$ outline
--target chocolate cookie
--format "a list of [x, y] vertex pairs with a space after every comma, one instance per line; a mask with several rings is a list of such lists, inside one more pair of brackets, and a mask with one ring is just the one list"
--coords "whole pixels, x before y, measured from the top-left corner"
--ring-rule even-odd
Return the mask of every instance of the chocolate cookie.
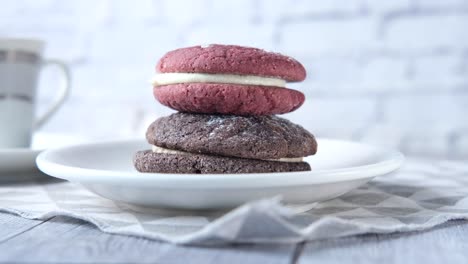
[[231, 45], [220, 45], [214, 44], [204, 47], [198, 46], [183, 48], [171, 51], [166, 54], [161, 58], [156, 67], [156, 71], [162, 73], [171, 73], [175, 72], [184, 73], [203, 73], [218, 74], [223, 73], [227, 74], [248, 75], [252, 75], [281, 78], [287, 81], [295, 82], [304, 80], [306, 76], [305, 68], [296, 60], [292, 58], [278, 53], [268, 52], [261, 49]]
[[257, 160], [239, 158], [235, 158], [198, 154], [165, 154], [157, 153], [147, 150], [147, 151], [138, 151], [134, 157], [134, 164], [136, 169], [141, 172], [164, 173], [182, 173], [205, 174], [243, 173], [259, 173], [280, 172], [303, 171], [307, 171], [311, 170], [309, 164], [305, 162], [284, 162]]
[[243, 115], [264, 115], [281, 114], [291, 112], [298, 108], [303, 104], [305, 97], [301, 92], [291, 89], [275, 87], [206, 83], [184, 83], [154, 87], [153, 91], [156, 99], [161, 103], [176, 110], [187, 112], [204, 113], [213, 113]]
[[302, 127], [282, 118], [274, 116], [251, 116], [213, 115], [182, 113], [176, 113], [169, 116], [160, 118], [151, 124], [147, 131], [146, 137], [149, 143], [164, 148], [189, 152], [252, 159], [273, 159], [302, 157], [316, 154], [317, 144], [313, 135]]

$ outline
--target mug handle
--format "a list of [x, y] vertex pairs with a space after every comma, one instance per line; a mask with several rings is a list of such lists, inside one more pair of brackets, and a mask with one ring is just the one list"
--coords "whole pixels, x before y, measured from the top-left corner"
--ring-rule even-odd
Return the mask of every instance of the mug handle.
[[50, 60], [45, 60], [42, 65], [44, 67], [52, 66], [58, 68], [61, 72], [63, 77], [61, 82], [59, 91], [56, 98], [49, 108], [34, 122], [34, 127], [37, 129], [44, 125], [47, 120], [57, 111], [67, 98], [70, 94], [71, 82], [71, 75], [70, 71], [68, 67], [64, 62], [59, 60], [52, 59]]

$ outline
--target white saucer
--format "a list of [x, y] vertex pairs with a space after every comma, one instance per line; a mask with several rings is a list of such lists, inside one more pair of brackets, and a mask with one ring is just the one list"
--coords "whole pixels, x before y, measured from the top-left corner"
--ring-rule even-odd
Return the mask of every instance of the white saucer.
[[5, 149], [5, 148], [0, 150], [0, 180], [4, 180], [8, 178], [9, 180], [13, 177], [17, 180], [27, 178], [33, 178], [38, 177], [42, 175], [35, 164], [35, 160], [37, 156], [41, 151], [27, 148], [11, 148]]
[[138, 173], [133, 166], [132, 159], [135, 151], [151, 148], [145, 141], [119, 141], [95, 144], [89, 144], [44, 151], [36, 159], [40, 170], [49, 175], [81, 184], [97, 194], [110, 199], [139, 205], [199, 209], [233, 207], [251, 200], [281, 195], [286, 203], [307, 203], [329, 199], [339, 196], [367, 182], [376, 176], [387, 174], [399, 168], [404, 159], [401, 153], [358, 143], [325, 139], [318, 139], [319, 150], [317, 155], [305, 159], [312, 166], [312, 171], [305, 172], [243, 174], [178, 174]]
[[0, 182], [20, 181], [47, 177], [38, 168], [36, 164], [36, 158], [42, 150], [48, 147], [56, 147], [65, 145], [70, 142], [84, 142], [79, 137], [67, 135], [42, 133], [35, 134], [33, 139], [32, 148], [0, 148]]

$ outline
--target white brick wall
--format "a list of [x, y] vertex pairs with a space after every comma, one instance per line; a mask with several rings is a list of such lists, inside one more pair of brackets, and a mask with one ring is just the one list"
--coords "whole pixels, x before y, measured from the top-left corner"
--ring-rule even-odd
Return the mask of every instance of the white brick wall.
[[[371, 49], [376, 43], [375, 34], [376, 30], [375, 27], [376, 25], [371, 17], [359, 18], [341, 19], [320, 19], [319, 22], [315, 20], [303, 20], [291, 22], [287, 22], [280, 28], [279, 50], [283, 52], [291, 52], [298, 55], [302, 54], [325, 55], [336, 55], [334, 54], [344, 55], [356, 53]], [[352, 34], [353, 32], [359, 34]]]
[[[409, 154], [456, 158], [468, 158], [468, 0], [400, 0], [388, 1], [354, 0], [343, 1], [333, 0], [251, 0], [229, 1], [203, 0], [157, 0], [129, 1], [96, 0], [76, 1], [38, 0], [3, 1], [0, 11], [0, 36], [30, 36], [45, 39], [48, 43], [46, 56], [65, 59], [72, 66], [74, 87], [71, 98], [63, 108], [43, 129], [45, 131], [83, 135], [96, 138], [143, 137], [146, 127], [155, 117], [165, 115], [172, 111], [155, 103], [148, 82], [158, 58], [167, 50], [188, 45], [212, 43], [229, 43], [256, 46], [289, 54], [302, 61], [308, 70], [308, 78], [303, 84], [291, 84], [293, 88], [301, 89], [307, 96], [307, 101], [301, 109], [285, 116], [303, 125], [320, 136], [361, 140], [398, 148]], [[54, 71], [46, 71], [41, 79], [40, 111], [51, 100], [57, 79]]]
[[414, 14], [414, 16], [407, 16], [405, 15], [392, 17], [388, 22], [385, 28], [384, 37], [385, 46], [391, 49], [417, 53], [420, 52], [430, 52], [439, 49], [464, 48], [468, 45], [468, 36], [466, 33], [466, 26], [468, 23], [468, 16], [461, 14], [454, 14], [450, 12], [447, 14], [443, 13], [433, 13]]

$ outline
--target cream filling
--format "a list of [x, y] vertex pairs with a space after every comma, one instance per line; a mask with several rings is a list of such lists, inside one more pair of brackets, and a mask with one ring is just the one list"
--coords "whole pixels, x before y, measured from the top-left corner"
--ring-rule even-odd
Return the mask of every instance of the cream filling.
[[264, 77], [249, 75], [220, 74], [187, 73], [157, 73], [152, 78], [151, 82], [153, 86], [158, 86], [174, 84], [187, 83], [219, 83], [228, 84], [251, 85], [282, 87], [286, 87], [286, 81], [278, 78]]
[[[181, 151], [168, 149], [152, 145], [152, 150], [154, 153], [173, 154], [189, 154], [189, 153]], [[270, 161], [287, 162], [302, 162], [303, 160], [303, 158], [301, 157], [299, 158], [289, 158], [271, 159], [266, 159]]]

